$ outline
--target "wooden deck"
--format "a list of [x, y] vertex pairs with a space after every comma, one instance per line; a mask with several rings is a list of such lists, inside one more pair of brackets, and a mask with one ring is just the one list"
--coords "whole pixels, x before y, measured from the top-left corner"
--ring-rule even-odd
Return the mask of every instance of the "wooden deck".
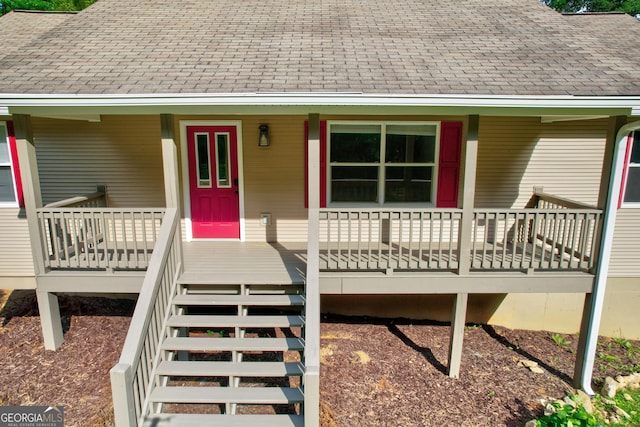
[[303, 284], [306, 272], [306, 243], [276, 243], [205, 241], [183, 242], [184, 266], [185, 272], [184, 277], [185, 281], [230, 284], [238, 283], [251, 284], [267, 283], [272, 284]]
[[[446, 252], [457, 259], [457, 251], [449, 251], [447, 244], [447, 251], [436, 248], [430, 253], [426, 252], [420, 254], [416, 251], [391, 251], [391, 258], [396, 270], [379, 267], [388, 265], [389, 253], [386, 249], [380, 254], [374, 253], [369, 261], [363, 264], [355, 261], [357, 254], [342, 250], [339, 257], [335, 251], [327, 253], [326, 249], [321, 249], [320, 261], [321, 269], [321, 292], [332, 294], [385, 293], [453, 293], [473, 289], [477, 292], [589, 292], [592, 286], [593, 275], [577, 269], [554, 270], [554, 262], [548, 254], [542, 257], [541, 269], [534, 271], [520, 268], [523, 256], [531, 258], [531, 247], [527, 250], [513, 250], [501, 246], [478, 248], [474, 256], [474, 263], [482, 268], [473, 269], [468, 276], [460, 276], [450, 268], [453, 264], [447, 259], [437, 258]], [[243, 284], [304, 284], [306, 268], [306, 243], [272, 243], [195, 241], [183, 243], [185, 266], [184, 281], [194, 283]], [[342, 269], [330, 268], [339, 262]]]

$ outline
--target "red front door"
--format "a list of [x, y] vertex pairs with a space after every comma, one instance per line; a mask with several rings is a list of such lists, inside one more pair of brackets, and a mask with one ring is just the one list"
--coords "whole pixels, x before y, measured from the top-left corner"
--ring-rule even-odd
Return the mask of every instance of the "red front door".
[[192, 229], [193, 238], [240, 238], [240, 225], [237, 146], [237, 130], [235, 126], [188, 126], [187, 132]]

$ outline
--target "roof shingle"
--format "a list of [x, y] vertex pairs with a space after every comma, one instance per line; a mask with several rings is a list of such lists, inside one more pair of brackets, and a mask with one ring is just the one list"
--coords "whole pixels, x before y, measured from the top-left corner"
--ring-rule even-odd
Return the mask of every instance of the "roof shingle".
[[[563, 16], [534, 0], [469, 0], [461, 3], [438, 0], [290, 0], [186, 0], [178, 3], [168, 0], [102, 0], [0, 60], [0, 93], [51, 94], [342, 92], [381, 94], [591, 95], [640, 95], [640, 61], [629, 62], [629, 48], [610, 44], [619, 37], [613, 30], [599, 31], [576, 24], [574, 18]], [[637, 44], [638, 23], [625, 22]]]

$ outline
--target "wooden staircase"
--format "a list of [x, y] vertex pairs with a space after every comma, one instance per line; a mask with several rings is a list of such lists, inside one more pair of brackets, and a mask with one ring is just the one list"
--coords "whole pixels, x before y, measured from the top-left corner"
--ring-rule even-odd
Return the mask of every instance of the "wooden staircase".
[[178, 285], [177, 293], [171, 301], [171, 314], [166, 325], [165, 338], [160, 344], [162, 358], [155, 371], [156, 385], [148, 396], [149, 414], [145, 419], [144, 426], [303, 426], [304, 387], [303, 383], [305, 306], [304, 285], [286, 284], [213, 284], [199, 278], [183, 276]]

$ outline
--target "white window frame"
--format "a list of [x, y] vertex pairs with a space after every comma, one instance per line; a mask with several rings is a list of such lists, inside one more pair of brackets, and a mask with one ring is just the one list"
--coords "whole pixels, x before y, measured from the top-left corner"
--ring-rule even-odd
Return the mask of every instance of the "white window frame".
[[[331, 207], [350, 206], [355, 206], [372, 207], [376, 206], [411, 207], [421, 206], [428, 207], [435, 207], [437, 199], [441, 122], [439, 121], [327, 121], [326, 144], [326, 194], [327, 206]], [[431, 186], [431, 195], [432, 201], [428, 202], [385, 202], [385, 178], [386, 164], [385, 160], [386, 150], [386, 130], [388, 126], [397, 126], [395, 125], [422, 126], [435, 126], [435, 145], [434, 160], [433, 164], [429, 163], [398, 163], [393, 166], [431, 166], [433, 169], [433, 174]], [[342, 162], [336, 163], [330, 161], [331, 145], [331, 127], [334, 125], [353, 125], [380, 126], [380, 160], [375, 163], [350, 163]], [[378, 202], [348, 202], [344, 201], [336, 202], [332, 202], [331, 197], [332, 167], [337, 165], [346, 166], [354, 165], [363, 166], [378, 166], [378, 172], [377, 183], [378, 187]]]
[[633, 149], [633, 146], [636, 142], [636, 137], [640, 143], [640, 130], [636, 130], [631, 132], [630, 136], [631, 142], [628, 147], [629, 153], [629, 157], [625, 159], [625, 175], [624, 182], [622, 182], [621, 190], [622, 191], [620, 208], [640, 208], [640, 202], [624, 202], [625, 198], [629, 176], [629, 172], [631, 168], [640, 168], [640, 163], [631, 163], [631, 153]]
[[0, 167], [9, 167], [11, 179], [14, 191], [15, 199], [13, 202], [0, 201], [0, 208], [14, 208], [19, 207], [19, 200], [18, 188], [15, 179], [14, 161], [12, 152], [11, 147], [11, 142], [9, 136], [8, 127], [5, 121], [0, 121], [0, 127], [4, 128], [4, 133], [6, 137], [7, 148], [9, 161], [0, 163]]

